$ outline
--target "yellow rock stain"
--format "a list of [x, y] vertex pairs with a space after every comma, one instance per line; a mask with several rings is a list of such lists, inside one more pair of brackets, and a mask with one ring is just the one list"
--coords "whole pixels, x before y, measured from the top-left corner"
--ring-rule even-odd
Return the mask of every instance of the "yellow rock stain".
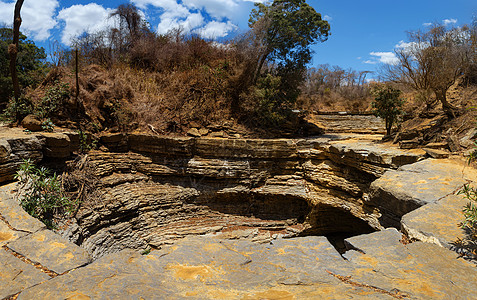
[[211, 277], [213, 274], [211, 267], [204, 265], [197, 266], [179, 265], [172, 265], [165, 268], [168, 269], [174, 270], [174, 276], [177, 278], [184, 280], [196, 280], [198, 277], [200, 281], [202, 281], [206, 278]]
[[361, 255], [361, 261], [362, 259], [365, 263], [369, 264], [374, 267], [375, 266], [378, 264], [378, 260], [375, 258], [367, 255], [363, 255], [362, 257]]
[[68, 300], [88, 300], [92, 298], [88, 296], [78, 292], [78, 293], [75, 294], [71, 296], [66, 298]]
[[209, 243], [207, 244], [206, 244], [202, 247], [204, 251], [211, 252], [216, 252], [225, 248], [224, 246], [216, 243]]
[[43, 242], [45, 239], [46, 238], [44, 234], [40, 234], [34, 237], [34, 238], [36, 241]]
[[13, 235], [11, 233], [1, 232], [0, 233], [0, 242], [5, 241], [7, 241], [13, 238]]
[[425, 184], [428, 182], [425, 180], [420, 180], [414, 183], [412, 184], [414, 185]]
[[[53, 248], [57, 248], [64, 249], [67, 247], [64, 243], [56, 242], [51, 242], [50, 244]], [[45, 237], [43, 236], [44, 237], [40, 240], [39, 238], [38, 241], [44, 241]]]
[[258, 292], [253, 295], [248, 295], [243, 297], [243, 299], [278, 299], [289, 300], [296, 299], [296, 297], [291, 293], [287, 291], [271, 289], [263, 292]]

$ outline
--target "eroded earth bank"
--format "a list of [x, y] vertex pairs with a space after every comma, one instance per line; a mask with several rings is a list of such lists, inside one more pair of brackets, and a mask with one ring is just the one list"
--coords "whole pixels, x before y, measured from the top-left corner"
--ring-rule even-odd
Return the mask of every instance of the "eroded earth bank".
[[381, 142], [378, 135], [335, 133], [307, 139], [260, 139], [176, 138], [136, 134], [111, 134], [102, 136], [100, 150], [92, 151], [84, 158], [97, 180], [97, 189], [93, 198], [82, 206], [66, 227], [54, 233], [21, 210], [14, 192], [16, 184], [10, 182], [22, 158], [58, 164], [71, 159], [78, 146], [79, 136], [74, 133], [27, 134], [18, 129], [2, 128], [0, 134], [1, 175], [0, 224], [0, 298], [81, 299], [221, 298], [272, 299], [332, 298], [467, 299], [474, 296], [477, 272], [473, 263], [459, 258], [454, 242], [465, 235], [458, 226], [462, 219], [462, 207], [466, 201], [456, 193], [465, 184], [477, 181], [477, 172], [458, 158], [437, 159], [427, 158], [423, 150], [403, 150]]

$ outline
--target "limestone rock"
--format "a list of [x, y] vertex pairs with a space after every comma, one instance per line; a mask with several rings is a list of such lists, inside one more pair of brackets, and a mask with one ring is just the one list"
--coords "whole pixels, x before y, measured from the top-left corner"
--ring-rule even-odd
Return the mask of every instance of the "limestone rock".
[[419, 145], [419, 141], [416, 139], [412, 139], [414, 140], [401, 140], [399, 143], [399, 147], [402, 149], [413, 149], [418, 148]]
[[5, 299], [18, 293], [25, 289], [39, 284], [46, 281], [51, 278], [47, 274], [42, 272], [33, 266], [22, 261], [10, 253], [0, 248], [0, 298]]
[[426, 148], [435, 149], [444, 149], [448, 148], [448, 146], [447, 142], [436, 142], [434, 143], [429, 143], [425, 145]]
[[56, 158], [65, 158], [70, 156], [73, 150], [71, 146], [71, 141], [69, 136], [65, 134], [61, 133], [41, 133], [41, 137], [45, 139], [45, 143], [44, 152], [45, 157]]
[[63, 273], [70, 270], [87, 264], [91, 262], [91, 258], [85, 250], [76, 245], [69, 242], [53, 232], [45, 229], [24, 237], [18, 239], [8, 244], [9, 248], [33, 261], [38, 263], [50, 270], [59, 274]]
[[391, 167], [396, 168], [400, 166], [413, 163], [417, 161], [422, 157], [422, 153], [411, 151], [405, 151], [384, 145], [380, 145], [370, 141], [352, 140], [338, 141], [333, 141], [329, 142], [329, 157], [335, 162], [354, 167], [378, 177], [383, 174], [386, 169]]
[[0, 187], [0, 214], [10, 226], [14, 228], [14, 230], [29, 233], [35, 232], [43, 229], [47, 227], [44, 224], [38, 220], [32, 217], [22, 209], [19, 205], [18, 200], [14, 198], [17, 185], [16, 183], [12, 183]]
[[[461, 299], [473, 298], [472, 282], [477, 279], [477, 272], [474, 266], [463, 260], [457, 259], [457, 254], [444, 248], [432, 244], [417, 242], [406, 245], [401, 244], [398, 239], [400, 235], [394, 230], [387, 231], [353, 238], [348, 240], [352, 244], [363, 248], [364, 254], [354, 250], [346, 251], [345, 256], [353, 267], [352, 271], [337, 271], [337, 275], [345, 277], [352, 282], [373, 286], [388, 294], [393, 294], [402, 298], [419, 299], [446, 299], [450, 298]], [[369, 238], [369, 244], [366, 243]]]
[[452, 153], [453, 152], [459, 152], [460, 150], [460, 145], [458, 140], [456, 136], [452, 135], [449, 135], [447, 139], [448, 146]]
[[201, 128], [200, 127], [199, 132], [201, 136], [206, 136], [209, 132], [210, 131], [206, 128]]
[[1, 220], [0, 221], [0, 247], [21, 237], [25, 235], [27, 234], [24, 232], [15, 230], [9, 227], [7, 223]]
[[27, 116], [22, 120], [22, 126], [26, 129], [30, 130], [32, 132], [41, 131], [43, 130], [42, 126], [42, 122], [39, 117], [31, 114]]
[[142, 134], [129, 134], [128, 138], [129, 148], [132, 152], [147, 153], [153, 153], [157, 155], [172, 156], [177, 156], [175, 155], [190, 157], [192, 156], [192, 150], [194, 142], [193, 138], [176, 138], [157, 136], [148, 135]]
[[110, 134], [105, 134], [101, 135], [100, 140], [103, 145], [110, 151], [115, 152], [126, 152], [128, 149], [128, 138], [126, 134], [120, 133], [108, 133]]
[[428, 204], [403, 216], [401, 223], [401, 230], [411, 239], [434, 244], [451, 249], [455, 249], [454, 243], [459, 239], [465, 238], [465, 232], [459, 225], [464, 219], [462, 209], [468, 201], [461, 195], [451, 195], [439, 200], [435, 203]]
[[19, 166], [23, 161], [23, 159], [29, 159], [36, 163], [40, 161], [43, 157], [42, 149], [44, 142], [38, 138], [38, 135], [25, 133], [18, 129], [9, 129], [8, 132], [4, 132], [0, 128], [0, 182], [8, 181], [13, 179], [13, 176], [16, 172]]
[[[420, 207], [425, 204], [434, 203], [458, 190], [469, 180], [477, 180], [477, 171], [465, 166], [463, 161], [427, 159], [416, 163], [404, 166], [396, 170], [387, 171], [384, 175], [372, 183], [369, 204], [378, 207], [383, 213], [383, 225], [399, 227], [400, 217], [411, 211]], [[391, 219], [386, 219], [386, 215]]]
[[427, 154], [433, 158], [438, 159], [447, 158], [449, 157], [449, 153], [445, 151], [436, 149], [427, 148], [423, 148], [423, 149]]
[[187, 135], [189, 136], [196, 137], [200, 137], [201, 135], [198, 129], [196, 128], [191, 128], [187, 131]]

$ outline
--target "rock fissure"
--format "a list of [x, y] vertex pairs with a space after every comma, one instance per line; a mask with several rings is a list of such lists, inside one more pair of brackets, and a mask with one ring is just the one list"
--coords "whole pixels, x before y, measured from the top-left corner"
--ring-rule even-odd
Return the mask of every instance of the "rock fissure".
[[[117, 298], [129, 295], [146, 298], [168, 297], [235, 298], [338, 298], [342, 297], [400, 298], [445, 298], [466, 297], [474, 293], [467, 283], [477, 280], [475, 269], [453, 256], [453, 252], [429, 243], [445, 246], [449, 238], [438, 234], [435, 224], [419, 227], [426, 219], [440, 222], [442, 205], [457, 203], [455, 191], [469, 181], [475, 182], [476, 177], [469, 168], [462, 175], [461, 165], [449, 160], [421, 159], [424, 154], [392, 148], [369, 141], [336, 135], [303, 140], [235, 140], [208, 138], [169, 138], [136, 134], [122, 134], [104, 139], [102, 151], [92, 151], [87, 158], [98, 183], [94, 197], [83, 203], [72, 222], [59, 233], [78, 245], [70, 243], [17, 211], [8, 187], [0, 187], [0, 211], [6, 222], [0, 221], [0, 233], [15, 228], [32, 230], [30, 235], [18, 231], [2, 243], [6, 247], [30, 259], [28, 264], [6, 251], [2, 251], [0, 267], [0, 284], [13, 283], [8, 288], [0, 289], [0, 298], [17, 294], [19, 299], [39, 298]], [[57, 151], [51, 146], [44, 152], [47, 159], [68, 154], [75, 149], [70, 140]], [[389, 225], [411, 229], [407, 235], [415, 242], [405, 245], [401, 242], [402, 234], [395, 229], [383, 229]], [[53, 278], [30, 264], [37, 262], [58, 275]], [[443, 276], [452, 269], [453, 283]], [[10, 157], [10, 164], [19, 163], [15, 159]], [[445, 217], [455, 217], [446, 210]], [[421, 219], [423, 213], [432, 216]], [[21, 148], [20, 142], [11, 144]]]
[[[17, 252], [10, 248], [6, 245], [2, 246], [2, 247], [6, 252], [20, 260], [25, 263], [29, 264], [33, 266], [37, 269], [46, 274], [50, 277], [53, 278], [59, 275], [59, 274], [49, 269], [37, 262], [35, 262], [31, 260], [27, 257]], [[15, 277], [19, 276], [21, 274], [16, 274]]]
[[[76, 217], [78, 226], [75, 236], [81, 236], [77, 240], [96, 257], [126, 248], [159, 248], [187, 235], [214, 233], [227, 238], [247, 238], [255, 241], [266, 242], [282, 236], [287, 237], [309, 235], [331, 235], [336, 234], [348, 237], [354, 234], [367, 233], [382, 228], [378, 220], [379, 214], [373, 206], [368, 204], [365, 198], [370, 184], [386, 170], [398, 167], [400, 162], [416, 162], [421, 156], [412, 153], [394, 152], [385, 148], [374, 147], [371, 151], [364, 149], [369, 143], [355, 142], [347, 137], [338, 143], [329, 138], [322, 138], [307, 140], [236, 140], [205, 138], [169, 138], [141, 135], [121, 135], [116, 138], [105, 138], [108, 149], [119, 149], [115, 144], [128, 145], [128, 152], [90, 152], [88, 159], [101, 183], [99, 190], [99, 202], [80, 209]], [[396, 161], [393, 156], [407, 157]]]
[[349, 277], [345, 277], [338, 274], [336, 274], [328, 270], [325, 271], [329, 273], [329, 274], [343, 282], [347, 284], [349, 284], [353, 286], [371, 289], [380, 293], [385, 294], [397, 299], [405, 299], [410, 297], [406, 294], [403, 294], [402, 292], [397, 289], [392, 289], [391, 291], [367, 284], [354, 281]]

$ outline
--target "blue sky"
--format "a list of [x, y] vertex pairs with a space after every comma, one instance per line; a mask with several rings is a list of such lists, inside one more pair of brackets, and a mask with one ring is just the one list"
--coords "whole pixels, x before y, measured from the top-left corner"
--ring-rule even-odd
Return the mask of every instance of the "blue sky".
[[[376, 70], [380, 64], [392, 62], [393, 58], [392, 50], [399, 44], [407, 40], [406, 31], [424, 29], [432, 22], [444, 22], [451, 26], [459, 26], [470, 23], [473, 15], [477, 15], [477, 0], [403, 0], [399, 1], [355, 0], [307, 0], [331, 25], [331, 35], [327, 41], [313, 47], [315, 53], [312, 65], [324, 64], [337, 65], [345, 69], [350, 68], [357, 70]], [[114, 8], [123, 3], [131, 2], [139, 7], [155, 32], [164, 33], [173, 27], [181, 26], [187, 31], [201, 34], [208, 38], [226, 38], [247, 30], [248, 16], [255, 2], [262, 2], [267, 0], [139, 0], [109, 1], [31, 0], [25, 0], [22, 12], [23, 22], [21, 30], [48, 52], [50, 43], [55, 40], [67, 46], [72, 37], [85, 32], [93, 32], [114, 24], [114, 20], [106, 18]], [[0, 0], [0, 21], [8, 25], [12, 22], [14, 0]]]

